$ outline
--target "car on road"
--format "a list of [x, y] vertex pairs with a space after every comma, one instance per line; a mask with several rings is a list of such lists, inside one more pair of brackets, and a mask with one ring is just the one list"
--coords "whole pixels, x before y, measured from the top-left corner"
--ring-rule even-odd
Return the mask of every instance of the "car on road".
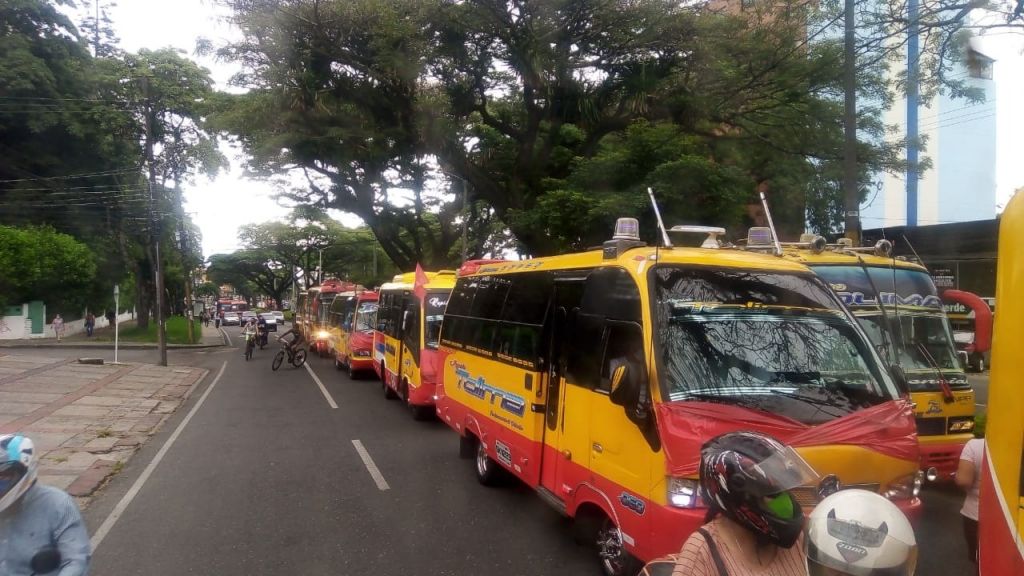
[[224, 326], [235, 325], [240, 325], [240, 318], [238, 312], [233, 312], [227, 311], [224, 312], [221, 324]]
[[265, 312], [258, 315], [265, 320], [268, 332], [276, 332], [277, 330], [278, 321], [276, 315], [272, 312]]
[[243, 325], [251, 319], [256, 319], [257, 317], [256, 312], [250, 311], [241, 311], [240, 323]]
[[278, 325], [284, 325], [285, 319], [283, 311], [277, 310], [271, 312], [276, 319]]

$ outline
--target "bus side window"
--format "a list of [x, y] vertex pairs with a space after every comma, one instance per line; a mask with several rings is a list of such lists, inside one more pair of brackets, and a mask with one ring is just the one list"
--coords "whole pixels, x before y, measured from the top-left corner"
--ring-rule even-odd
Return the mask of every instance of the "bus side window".
[[630, 323], [610, 323], [606, 331], [605, 347], [601, 373], [600, 383], [597, 389], [611, 393], [611, 382], [616, 368], [621, 365], [627, 365], [630, 378], [637, 378], [640, 386], [647, 387], [647, 381], [641, 327]]
[[605, 319], [600, 316], [581, 313], [577, 308], [571, 316], [567, 338], [568, 353], [567, 357], [566, 378], [572, 384], [592, 389], [599, 386], [601, 362], [603, 350]]

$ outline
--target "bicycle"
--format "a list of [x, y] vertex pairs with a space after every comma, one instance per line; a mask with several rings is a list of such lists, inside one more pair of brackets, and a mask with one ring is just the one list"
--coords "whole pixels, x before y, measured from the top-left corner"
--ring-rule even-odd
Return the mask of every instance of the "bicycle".
[[255, 335], [251, 333], [247, 333], [245, 337], [245, 358], [247, 361], [251, 359], [256, 345], [255, 340]]
[[294, 367], [299, 368], [306, 362], [307, 352], [303, 347], [296, 350], [291, 348], [288, 344], [282, 343], [282, 349], [275, 356], [272, 362], [272, 370], [278, 370], [287, 355], [289, 361]]

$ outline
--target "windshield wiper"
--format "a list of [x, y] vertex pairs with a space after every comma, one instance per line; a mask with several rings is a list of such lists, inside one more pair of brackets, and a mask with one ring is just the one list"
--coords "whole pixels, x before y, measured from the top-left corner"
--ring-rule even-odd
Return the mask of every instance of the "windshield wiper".
[[828, 401], [824, 399], [816, 398], [794, 392], [790, 392], [776, 389], [769, 389], [772, 394], [782, 396], [803, 402], [815, 406], [817, 410], [831, 417], [837, 418], [846, 414], [844, 413], [838, 413], [826, 410], [823, 408], [828, 407], [839, 409], [847, 408], [833, 401]]
[[813, 384], [821, 381], [821, 373], [818, 371], [779, 371], [775, 373], [775, 378], [770, 382], [775, 383], [795, 383], [793, 384], [806, 383]]

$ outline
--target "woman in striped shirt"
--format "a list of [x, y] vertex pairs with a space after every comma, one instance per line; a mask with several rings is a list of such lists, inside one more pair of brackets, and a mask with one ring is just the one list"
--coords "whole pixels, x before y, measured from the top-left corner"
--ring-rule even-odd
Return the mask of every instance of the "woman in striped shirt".
[[788, 490], [816, 479], [818, 475], [794, 450], [767, 436], [752, 432], [733, 432], [716, 437], [702, 446], [700, 472], [700, 495], [709, 508], [708, 522], [688, 539], [679, 553], [669, 559], [654, 562], [645, 571], [652, 575], [667, 572], [670, 563], [672, 576], [807, 576], [806, 562], [800, 542], [804, 520], [803, 510]]

